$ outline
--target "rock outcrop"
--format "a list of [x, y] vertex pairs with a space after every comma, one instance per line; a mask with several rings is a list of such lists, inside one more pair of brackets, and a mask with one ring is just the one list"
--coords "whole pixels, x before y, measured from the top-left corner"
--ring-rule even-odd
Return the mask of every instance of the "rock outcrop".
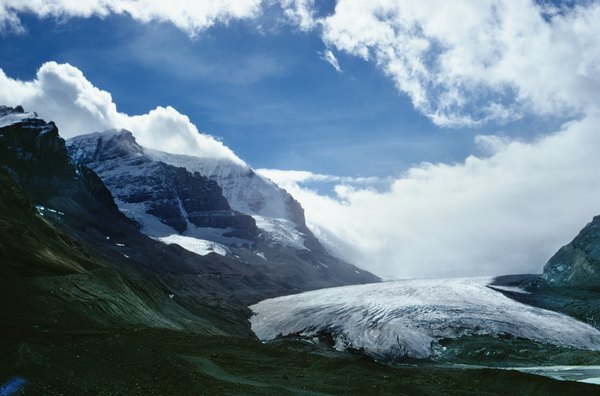
[[572, 242], [562, 247], [548, 262], [544, 267], [543, 279], [547, 282], [553, 285], [588, 286], [600, 287], [600, 216], [596, 216], [593, 220], [584, 227]]

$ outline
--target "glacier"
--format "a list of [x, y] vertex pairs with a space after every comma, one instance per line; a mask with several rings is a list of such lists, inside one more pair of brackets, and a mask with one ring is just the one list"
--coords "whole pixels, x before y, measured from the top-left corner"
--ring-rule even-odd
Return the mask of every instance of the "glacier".
[[486, 335], [495, 336], [507, 334], [538, 342], [581, 349], [600, 350], [600, 331], [591, 326], [559, 313], [523, 304], [509, 298], [491, 286], [494, 278], [473, 278], [400, 280], [382, 283], [339, 287], [308, 292], [265, 300], [249, 307], [254, 312], [250, 320], [252, 329], [259, 339], [265, 341], [288, 335], [297, 335], [308, 338], [328, 334], [333, 340], [337, 350], [360, 350], [376, 360], [389, 361], [399, 358], [433, 358], [444, 350], [439, 341], [443, 339], [472, 335]]

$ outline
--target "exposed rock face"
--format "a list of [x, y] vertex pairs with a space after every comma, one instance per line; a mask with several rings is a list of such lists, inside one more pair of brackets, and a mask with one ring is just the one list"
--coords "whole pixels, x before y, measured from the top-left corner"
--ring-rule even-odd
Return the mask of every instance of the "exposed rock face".
[[596, 216], [592, 221], [583, 228], [573, 241], [561, 248], [548, 262], [544, 267], [544, 271], [543, 278], [549, 283], [555, 285], [588, 286], [600, 286], [600, 216]]
[[278, 186], [270, 180], [258, 174], [247, 165], [224, 159], [204, 158], [166, 153], [153, 150], [145, 150], [147, 154], [156, 160], [176, 166], [183, 167], [192, 172], [197, 172], [218, 183], [232, 208], [243, 213], [250, 215], [255, 219], [260, 232], [261, 240], [272, 246], [278, 245], [283, 247], [325, 253], [325, 249], [306, 226], [304, 211], [301, 205], [285, 190]]
[[147, 154], [155, 159], [171, 165], [183, 167], [192, 172], [197, 172], [218, 183], [232, 208], [243, 213], [255, 216], [285, 220], [305, 228], [305, 220], [304, 211], [299, 202], [294, 199], [287, 191], [281, 188], [271, 181], [255, 173], [253, 169], [244, 164], [240, 164], [224, 159], [204, 158], [166, 153], [153, 150], [146, 150]]
[[75, 193], [84, 191], [83, 177], [78, 169], [70, 164], [64, 140], [58, 135], [58, 130], [53, 122], [48, 123], [35, 117], [35, 113], [25, 113], [21, 107], [12, 108], [1, 106], [0, 111], [0, 116], [17, 121], [5, 126], [0, 125], [0, 153], [1, 163], [24, 189], [29, 194], [32, 201], [37, 203], [58, 193]]
[[231, 209], [218, 184], [197, 173], [192, 173], [183, 168], [170, 165], [154, 160], [145, 154], [143, 148], [138, 145], [130, 132], [122, 130], [98, 133], [77, 137], [69, 140], [67, 146], [72, 159], [77, 163], [87, 165], [100, 176], [122, 207], [127, 208], [127, 214], [145, 226], [147, 233], [159, 236], [164, 232], [155, 226], [145, 224], [141, 214], [146, 213], [156, 217], [164, 224], [182, 234], [192, 226], [226, 229], [225, 235], [248, 239], [255, 237], [258, 232], [253, 218], [236, 212]]

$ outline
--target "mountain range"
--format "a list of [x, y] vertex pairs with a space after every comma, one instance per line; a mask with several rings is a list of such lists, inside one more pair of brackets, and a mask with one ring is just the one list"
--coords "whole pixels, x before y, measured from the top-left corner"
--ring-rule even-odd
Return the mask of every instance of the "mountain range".
[[[330, 254], [307, 227], [302, 207], [291, 195], [241, 162], [161, 153], [141, 147], [129, 131], [114, 130], [84, 135], [63, 141], [56, 125], [20, 108], [0, 107], [0, 299], [3, 354], [0, 358], [0, 381], [21, 380], [26, 391], [35, 394], [202, 394], [296, 394], [310, 392], [339, 393], [349, 389], [366, 393], [375, 388], [385, 393], [404, 388], [408, 393], [437, 394], [440, 389], [500, 393], [507, 382], [544, 394], [594, 391], [593, 385], [562, 383], [521, 373], [479, 368], [463, 371], [434, 366], [423, 368], [393, 368], [363, 359], [362, 354], [377, 358], [387, 352], [340, 354], [314, 339], [336, 340], [335, 327], [353, 333], [357, 322], [366, 336], [388, 315], [436, 315], [439, 329], [449, 322], [482, 324], [449, 307], [447, 319], [430, 304], [411, 312], [409, 293], [384, 298], [403, 298], [402, 307], [372, 305], [368, 284], [360, 294], [317, 291], [315, 304], [340, 302], [332, 322], [304, 324], [319, 314], [311, 300], [300, 294], [301, 304], [277, 304], [275, 313], [262, 308], [253, 314], [248, 305], [267, 307], [275, 300], [262, 300], [321, 288], [377, 282], [381, 279]], [[600, 245], [597, 217], [572, 243], [562, 248], [547, 264], [543, 275], [505, 277], [490, 281], [510, 302], [495, 300], [487, 312], [513, 306], [514, 301], [571, 315], [574, 319], [540, 312], [539, 316], [568, 326], [577, 318], [596, 346], [595, 319], [600, 312], [597, 255]], [[510, 351], [523, 349], [522, 338], [534, 333], [540, 343], [547, 331], [520, 332], [506, 341], [504, 327], [496, 333], [457, 332], [458, 341], [426, 345], [426, 350], [457, 352], [450, 363], [472, 363], [476, 353], [500, 346]], [[453, 281], [441, 288], [418, 282], [402, 285], [403, 290], [418, 288], [422, 298], [448, 298], [434, 291], [455, 290]], [[558, 349], [545, 361], [596, 361], [597, 355]], [[557, 344], [580, 348], [587, 342], [556, 336]], [[249, 323], [260, 336], [268, 331], [268, 346], [258, 341]], [[360, 300], [360, 304], [344, 308], [344, 300]], [[482, 295], [489, 295], [488, 285], [477, 285]], [[273, 327], [260, 326], [265, 314]], [[364, 318], [361, 306], [377, 320]], [[535, 356], [548, 353], [536, 346]], [[505, 328], [512, 329], [519, 324], [506, 322]], [[430, 352], [406, 356], [430, 357]], [[532, 322], [522, 319], [521, 326], [530, 326]], [[503, 362], [516, 356], [509, 351]], [[420, 350], [413, 342], [407, 350]]]

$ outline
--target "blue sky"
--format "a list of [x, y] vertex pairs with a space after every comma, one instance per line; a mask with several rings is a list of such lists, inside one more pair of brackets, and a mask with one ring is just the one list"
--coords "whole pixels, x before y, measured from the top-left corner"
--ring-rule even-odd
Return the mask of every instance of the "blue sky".
[[124, 16], [61, 19], [22, 15], [26, 34], [1, 36], [0, 66], [8, 76], [30, 81], [42, 63], [51, 60], [76, 66], [96, 86], [111, 93], [120, 111], [130, 114], [145, 113], [154, 107], [170, 105], [189, 117], [200, 130], [220, 138], [242, 158], [256, 168], [300, 169], [314, 172], [348, 176], [397, 176], [411, 165], [423, 162], [456, 162], [477, 151], [473, 137], [478, 134], [500, 134], [528, 139], [557, 125], [557, 120], [549, 118], [462, 128], [439, 127], [414, 108], [408, 96], [398, 91], [389, 77], [371, 63], [357, 57], [335, 52], [343, 72], [338, 72], [321, 58], [326, 47], [316, 33], [303, 31], [281, 20], [282, 14], [272, 8], [259, 22], [238, 21], [212, 27], [193, 38], [169, 23], [142, 24]]
[[108, 128], [129, 128], [144, 146], [185, 154], [243, 160], [288, 190], [304, 206], [309, 227], [334, 254], [385, 277], [489, 275], [540, 271], [550, 256], [576, 234], [600, 209], [600, 44], [600, 1], [426, 0], [266, 0], [147, 2], [128, 0], [0, 0], [0, 103], [20, 104], [56, 121], [66, 135]]

